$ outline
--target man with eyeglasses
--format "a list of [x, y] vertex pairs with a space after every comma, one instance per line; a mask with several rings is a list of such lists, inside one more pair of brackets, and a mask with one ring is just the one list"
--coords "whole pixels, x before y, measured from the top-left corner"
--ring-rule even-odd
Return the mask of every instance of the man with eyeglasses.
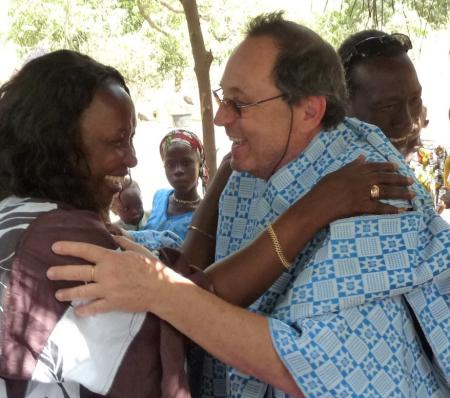
[[445, 191], [444, 186], [444, 165], [447, 155], [443, 147], [421, 147], [420, 133], [425, 121], [424, 113], [427, 109], [423, 106], [421, 96], [422, 88], [419, 82], [415, 68], [407, 53], [413, 48], [409, 37], [400, 33], [389, 34], [378, 30], [364, 30], [349, 36], [338, 49], [344, 68], [349, 94], [348, 115], [378, 126], [384, 132], [391, 142], [405, 158], [413, 169], [417, 177], [431, 194], [435, 207], [439, 205], [440, 197]]
[[[415, 185], [419, 198], [412, 203], [413, 210], [394, 217], [362, 217], [333, 223], [329, 230], [318, 234], [309, 247], [294, 260], [284, 276], [250, 307], [252, 311], [268, 316], [271, 338], [278, 355], [301, 391], [307, 396], [402, 396], [444, 396], [447, 387], [444, 379], [450, 377], [449, 353], [450, 323], [430, 323], [424, 334], [442, 334], [443, 346], [438, 348], [433, 341], [431, 353], [425, 353], [410, 314], [412, 306], [423, 324], [426, 316], [420, 305], [400, 293], [408, 293], [422, 299], [422, 286], [413, 275], [427, 263], [437, 275], [448, 270], [448, 249], [440, 252], [447, 260], [436, 268], [435, 261], [426, 252], [426, 246], [437, 238], [427, 230], [430, 223], [445, 231], [444, 241], [450, 243], [448, 226], [425, 205], [427, 192]], [[380, 131], [355, 119], [344, 119], [345, 88], [341, 69], [335, 52], [316, 34], [297, 24], [283, 20], [279, 14], [254, 19], [250, 25], [246, 38], [232, 54], [226, 66], [219, 89], [213, 92], [219, 106], [214, 122], [224, 127], [232, 143], [231, 164], [235, 171], [221, 197], [215, 259], [220, 259], [242, 247], [297, 198], [307, 192], [320, 177], [362, 153], [374, 160], [388, 159], [396, 161], [404, 173], [407, 167], [397, 152], [392, 149]], [[275, 388], [211, 359], [204, 374], [204, 396], [268, 397], [285, 395]], [[421, 112], [420, 87], [414, 73], [408, 87], [414, 95], [408, 95], [407, 112]], [[401, 126], [407, 128], [406, 144], [417, 138], [411, 119], [399, 115]], [[402, 143], [404, 130], [391, 130], [396, 143]], [[412, 225], [418, 211], [423, 212], [422, 227]], [[399, 62], [405, 73], [414, 67], [402, 58]], [[415, 252], [422, 259], [417, 262], [408, 256]], [[431, 277], [424, 285], [434, 285]], [[445, 314], [449, 314], [447, 300]]]
[[[215, 96], [219, 104], [214, 123], [224, 126], [232, 142], [231, 163], [234, 170], [221, 196], [216, 244], [216, 260], [220, 260], [245, 246], [263, 231], [267, 230], [267, 243], [276, 255], [283, 273], [247, 310], [227, 304], [191, 285], [179, 276], [166, 277], [148, 266], [138, 280], [147, 287], [152, 280], [152, 291], [174, 293], [155, 310], [156, 296], [151, 307], [141, 294], [129, 301], [151, 309], [207, 349], [238, 369], [210, 357], [205, 360], [202, 381], [202, 398], [373, 397], [448, 397], [445, 378], [450, 378], [450, 300], [449, 296], [450, 226], [435, 213], [426, 199], [427, 193], [415, 182], [415, 199], [389, 202], [400, 207], [399, 213], [386, 216], [363, 216], [335, 221], [317, 234], [301, 253], [289, 255], [281, 243], [291, 232], [271, 227], [274, 220], [301, 197], [305, 196], [322, 177], [363, 155], [370, 161], [392, 161], [398, 163], [400, 172], [407, 175], [411, 171], [380, 129], [355, 119], [344, 118], [345, 86], [341, 63], [334, 49], [314, 32], [293, 22], [284, 20], [280, 12], [260, 16], [251, 21], [245, 38], [230, 57]], [[125, 253], [104, 253], [91, 247], [88, 254], [75, 248], [58, 252], [88, 258], [103, 269], [115, 262], [121, 269]], [[95, 283], [65, 291], [64, 299], [87, 298], [104, 302], [110, 290], [102, 289], [101, 296], [92, 292], [101, 288], [98, 271], [94, 280], [92, 273], [81, 279]], [[387, 187], [367, 183], [367, 197], [377, 201]], [[238, 280], [243, 263], [235, 275], [236, 290], [248, 288], [254, 280]], [[431, 351], [426, 353], [421, 344], [420, 332], [428, 339]], [[413, 326], [412, 311], [421, 324], [420, 331]], [[113, 308], [129, 308], [123, 301]], [[104, 280], [114, 279], [114, 275], [107, 273]], [[189, 295], [179, 295], [187, 287]], [[128, 287], [126, 297], [134, 294]]]

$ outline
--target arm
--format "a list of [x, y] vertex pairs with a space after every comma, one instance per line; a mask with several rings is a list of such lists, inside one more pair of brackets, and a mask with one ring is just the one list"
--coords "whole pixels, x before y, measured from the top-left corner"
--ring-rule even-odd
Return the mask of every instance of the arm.
[[[153, 258], [147, 257], [133, 251], [115, 252], [94, 245], [75, 243], [56, 244], [54, 250], [61, 254], [77, 248], [84, 248], [77, 253], [95, 264], [95, 280], [102, 283], [92, 283], [57, 293], [57, 298], [62, 301], [75, 299], [82, 296], [87, 299], [99, 298], [86, 306], [78, 306], [75, 311], [81, 316], [106, 311], [112, 308], [135, 312], [151, 311], [170, 323], [219, 359], [261, 379], [287, 392], [294, 397], [303, 397], [276, 352], [272, 345], [267, 319], [230, 304], [202, 289]], [[69, 271], [68, 279], [90, 280], [91, 276], [92, 266], [68, 266]], [[51, 279], [58, 275], [51, 268], [48, 274]]]
[[164, 308], [160, 307], [159, 316], [162, 316], [179, 330], [221, 361], [287, 392], [291, 397], [304, 397], [277, 354], [272, 343], [268, 322], [266, 318], [230, 304], [192, 284], [188, 284], [175, 273], [168, 277], [172, 277], [173, 289], [164, 296]]
[[[293, 260], [305, 245], [320, 229], [336, 219], [364, 213], [384, 214], [389, 213], [396, 213], [403, 210], [369, 198], [370, 187], [374, 184], [380, 185], [380, 198], [393, 198], [410, 199], [415, 195], [405, 187], [411, 184], [411, 179], [394, 173], [395, 167], [389, 163], [375, 163], [365, 164], [363, 159], [358, 159], [349, 165], [325, 177], [306, 195], [297, 202], [273, 223], [283, 251], [288, 260]], [[219, 262], [215, 263], [206, 271], [218, 296], [233, 304], [246, 307], [271, 286], [284, 270], [274, 249], [273, 244], [265, 231], [246, 247]], [[146, 250], [119, 238], [118, 242], [123, 248], [141, 252], [145, 256], [151, 256]], [[57, 275], [62, 277], [66, 276], [61, 269]], [[197, 251], [203, 251], [201, 245]]]
[[220, 196], [225, 186], [232, 171], [230, 164], [230, 155], [226, 155], [223, 160], [214, 178], [209, 186], [203, 199], [193, 216], [191, 224], [201, 230], [189, 229], [186, 237], [182, 246], [182, 251], [191, 264], [195, 264], [198, 268], [204, 269], [214, 262], [215, 246], [215, 238], [217, 226], [218, 214], [218, 204]]
[[[334, 220], [360, 214], [377, 214], [396, 213], [403, 210], [387, 204], [370, 199], [370, 189], [373, 184], [380, 185], [380, 198], [401, 199], [411, 199], [415, 195], [405, 187], [412, 183], [411, 179], [394, 173], [395, 169], [391, 163], [373, 163], [365, 164], [362, 158], [357, 160], [325, 177], [306, 195], [300, 199], [272, 224], [286, 258], [291, 262], [317, 232]], [[265, 230], [260, 236], [244, 248], [209, 267], [206, 272], [213, 284], [216, 294], [231, 303], [246, 307], [253, 302], [272, 285], [285, 269], [275, 252], [273, 244]]]

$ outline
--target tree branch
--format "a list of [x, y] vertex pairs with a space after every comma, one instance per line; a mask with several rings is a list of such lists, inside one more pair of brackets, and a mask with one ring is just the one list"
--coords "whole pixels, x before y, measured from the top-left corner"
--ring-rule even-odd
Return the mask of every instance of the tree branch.
[[349, 15], [351, 19], [351, 16], [352, 18], [353, 13], [357, 0], [354, 0], [354, 1], [351, 7]]
[[151, 28], [168, 37], [170, 34], [162, 29], [152, 20], [151, 19], [147, 13], [146, 13], [144, 5], [143, 5], [141, 0], [137, 0], [137, 5], [140, 13], [143, 18], [144, 18]]
[[159, 3], [166, 8], [171, 11], [178, 14], [184, 14], [184, 10], [178, 9], [176, 9], [169, 4], [164, 1], [160, 0], [159, 1]]

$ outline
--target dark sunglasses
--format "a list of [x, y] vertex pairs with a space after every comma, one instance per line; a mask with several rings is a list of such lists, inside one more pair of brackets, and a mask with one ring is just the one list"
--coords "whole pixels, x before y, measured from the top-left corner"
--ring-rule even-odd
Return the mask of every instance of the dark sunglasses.
[[399, 33], [395, 33], [393, 34], [376, 37], [369, 37], [355, 44], [347, 56], [343, 57], [342, 61], [345, 69], [348, 70], [353, 62], [365, 58], [378, 55], [389, 54], [389, 52], [398, 50], [406, 52], [413, 48], [409, 36]]

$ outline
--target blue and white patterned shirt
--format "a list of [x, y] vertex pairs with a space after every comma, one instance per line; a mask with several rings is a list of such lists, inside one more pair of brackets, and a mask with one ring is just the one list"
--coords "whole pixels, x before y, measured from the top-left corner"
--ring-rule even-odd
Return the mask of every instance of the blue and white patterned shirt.
[[[398, 215], [364, 216], [339, 220], [320, 232], [297, 257], [293, 266], [282, 274], [269, 290], [250, 306], [250, 310], [267, 316], [274, 347], [295, 381], [307, 397], [449, 397], [448, 384], [450, 377], [450, 226], [435, 213], [428, 194], [417, 181], [413, 187], [418, 196], [412, 201], [412, 210]], [[363, 155], [370, 161], [392, 161], [398, 163], [403, 174], [413, 176], [402, 158], [378, 128], [353, 119], [346, 119], [335, 130], [319, 133], [301, 154], [266, 181], [258, 179], [249, 174], [234, 172], [221, 197], [217, 238], [216, 258], [220, 259], [242, 247], [299, 198], [306, 194], [322, 177]], [[268, 397], [287, 398], [285, 393], [208, 357], [205, 362], [202, 391], [203, 398], [221, 397], [246, 398]], [[426, 354], [413, 323], [411, 307], [432, 350], [432, 355]]]

